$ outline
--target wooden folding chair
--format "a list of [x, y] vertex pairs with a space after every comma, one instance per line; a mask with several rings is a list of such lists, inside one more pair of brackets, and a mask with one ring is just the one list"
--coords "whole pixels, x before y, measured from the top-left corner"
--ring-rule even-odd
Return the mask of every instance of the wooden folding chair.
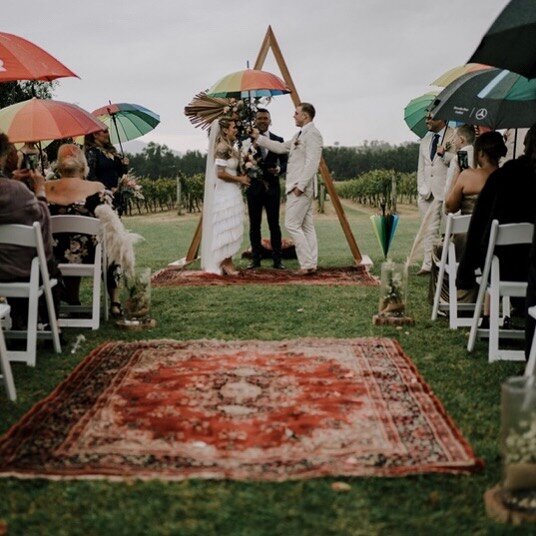
[[477, 335], [484, 335], [488, 330], [479, 329], [479, 322], [486, 291], [490, 297], [490, 320], [488, 358], [489, 362], [501, 360], [521, 361], [525, 359], [524, 352], [520, 350], [508, 350], [499, 348], [499, 338], [514, 339], [524, 338], [524, 330], [500, 329], [500, 304], [501, 298], [506, 297], [510, 298], [514, 297], [525, 298], [527, 289], [527, 282], [501, 280], [499, 259], [495, 254], [495, 247], [524, 244], [531, 244], [535, 225], [528, 223], [499, 224], [498, 220], [493, 220], [491, 227], [487, 253], [481, 279], [467, 347], [469, 352], [474, 351]]
[[60, 317], [58, 322], [61, 327], [87, 327], [97, 331], [100, 324], [100, 310], [101, 278], [104, 273], [104, 297], [105, 310], [107, 312], [105, 255], [103, 255], [103, 244], [99, 237], [100, 233], [100, 223], [98, 219], [90, 217], [77, 215], [59, 215], [51, 217], [51, 230], [53, 235], [58, 233], [81, 234], [90, 235], [96, 242], [94, 263], [62, 263], [58, 266], [63, 276], [82, 277], [92, 277], [92, 306], [76, 305], [62, 305], [61, 312], [69, 313], [90, 314], [90, 318], [64, 318]]
[[2, 320], [6, 319], [10, 312], [10, 306], [4, 303], [0, 303], [0, 370], [5, 387], [9, 400], [14, 401], [16, 400], [16, 391], [6, 346], [1, 324]]
[[[36, 358], [36, 345], [37, 337], [51, 335], [56, 353], [61, 353], [61, 349], [58, 326], [53, 303], [51, 288], [57, 284], [57, 279], [50, 279], [49, 275], [40, 226], [39, 222], [34, 222], [33, 226], [14, 224], [0, 225], [0, 244], [17, 245], [36, 249], [36, 254], [31, 263], [31, 274], [28, 282], [0, 282], [0, 295], [8, 298], [28, 298], [28, 322], [26, 331], [20, 331], [6, 330], [5, 334], [18, 338], [26, 337], [26, 351], [7, 351], [10, 360], [26, 362], [30, 366], [35, 366]], [[37, 331], [38, 309], [38, 300], [44, 294], [49, 317], [50, 331]]]
[[[459, 311], [474, 311], [474, 303], [462, 303], [458, 304], [457, 298], [456, 277], [459, 263], [456, 257], [455, 245], [452, 238], [456, 234], [463, 234], [468, 231], [471, 215], [460, 215], [448, 214], [441, 258], [438, 265], [439, 271], [435, 293], [431, 319], [435, 321], [440, 310], [449, 312], [449, 325], [450, 329], [456, 329], [459, 327], [467, 327], [471, 325], [471, 317], [459, 317]], [[445, 274], [447, 274], [449, 279], [449, 299], [448, 304], [440, 302], [441, 293]]]

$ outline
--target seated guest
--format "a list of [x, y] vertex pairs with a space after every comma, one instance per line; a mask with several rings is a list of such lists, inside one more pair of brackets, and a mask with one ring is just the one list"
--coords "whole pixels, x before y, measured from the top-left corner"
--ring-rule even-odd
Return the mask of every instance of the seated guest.
[[[456, 153], [445, 153], [445, 159], [450, 156], [449, 168], [447, 172], [445, 191], [445, 198], [446, 198], [458, 176], [465, 169], [477, 167], [474, 157], [473, 143], [475, 139], [474, 128], [470, 125], [465, 124], [456, 128], [453, 143]], [[465, 161], [459, 162], [459, 155], [463, 151], [466, 155]]]
[[[479, 195], [491, 173], [497, 169], [499, 160], [507, 152], [502, 136], [497, 132], [485, 132], [477, 138], [472, 149], [477, 166], [475, 169], [469, 168], [462, 171], [455, 179], [450, 191], [447, 195], [445, 202], [445, 211], [450, 214], [459, 212], [463, 215], [471, 214]], [[429, 299], [433, 302], [439, 269], [438, 264], [441, 258], [442, 250], [442, 243], [434, 247], [433, 254], [434, 261], [432, 271]], [[475, 299], [475, 288], [458, 290], [457, 297], [458, 302], [472, 303]], [[464, 249], [466, 234], [456, 234], [453, 238], [457, 259], [461, 256]], [[445, 274], [441, 294], [442, 302], [448, 302], [449, 291], [448, 274]], [[472, 131], [472, 127], [466, 126], [469, 130], [465, 133], [469, 138]]]
[[[457, 275], [457, 288], [470, 289], [476, 286], [475, 270], [483, 267], [486, 255], [492, 221], [496, 219], [502, 224], [524, 222], [534, 223], [536, 191], [536, 124], [528, 132], [525, 139], [524, 155], [515, 160], [507, 161], [502, 168], [498, 168], [489, 175], [476, 202], [467, 236], [466, 244]], [[496, 252], [501, 264], [501, 278], [514, 281], [526, 281], [529, 252], [529, 245], [517, 245], [497, 248]]]
[[[36, 221], [40, 223], [41, 227], [45, 252], [48, 261], [50, 276], [58, 278], [58, 274], [53, 262], [52, 247], [52, 238], [50, 232], [50, 214], [46, 203], [45, 184], [44, 177], [38, 172], [26, 169], [12, 171], [12, 179], [6, 177], [5, 170], [6, 162], [13, 153], [13, 148], [5, 134], [0, 134], [0, 224], [13, 224], [32, 225]], [[0, 249], [0, 280], [5, 282], [28, 281], [30, 277], [31, 263], [36, 254], [35, 250], [25, 247], [1, 244]], [[11, 316], [14, 329], [22, 329], [26, 326], [28, 300], [20, 298], [10, 298], [9, 302], [12, 307]], [[53, 297], [57, 307], [59, 299], [59, 285], [53, 288]], [[46, 321], [46, 308], [40, 299], [41, 320]]]
[[506, 148], [502, 136], [497, 132], [485, 132], [477, 138], [474, 144], [474, 154], [477, 166], [475, 169], [469, 168], [462, 171], [454, 181], [445, 201], [445, 209], [447, 213], [455, 213], [459, 211], [463, 214], [471, 214], [478, 197], [490, 175], [499, 167], [499, 161], [506, 153]]
[[[112, 220], [111, 225], [104, 225], [105, 230], [116, 229], [128, 236], [118, 217], [111, 208], [112, 196], [101, 182], [87, 180], [88, 166], [84, 152], [75, 144], [64, 144], [58, 149], [57, 170], [60, 179], [46, 182], [46, 189], [51, 215], [80, 215], [99, 218], [103, 224]], [[54, 254], [58, 263], [92, 263], [95, 255], [95, 244], [89, 236], [81, 234], [65, 233], [57, 233], [55, 237]], [[122, 271], [119, 263], [120, 259], [109, 246], [117, 241], [117, 237], [106, 236], [108, 259], [111, 263], [107, 271], [107, 284], [111, 302], [111, 314], [115, 317], [121, 316], [121, 306], [119, 300], [119, 285]], [[79, 304], [80, 277], [65, 277], [66, 296], [65, 301], [70, 304]], [[128, 240], [122, 245], [128, 248]]]

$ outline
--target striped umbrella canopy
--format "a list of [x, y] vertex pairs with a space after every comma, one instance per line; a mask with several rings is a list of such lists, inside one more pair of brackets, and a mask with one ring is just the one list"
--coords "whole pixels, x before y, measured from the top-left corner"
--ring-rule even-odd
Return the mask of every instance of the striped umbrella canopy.
[[411, 131], [421, 138], [428, 132], [426, 125], [426, 116], [432, 104], [438, 95], [438, 91], [432, 91], [415, 98], [408, 103], [404, 109], [404, 120]]
[[434, 102], [431, 112], [433, 117], [446, 120], [454, 120], [469, 124], [486, 126], [493, 129], [531, 127], [536, 121], [536, 95], [526, 100], [505, 98], [509, 95], [518, 95], [528, 87], [520, 75], [493, 68], [464, 75], [452, 83], [439, 94]]
[[152, 111], [138, 104], [124, 103], [111, 103], [93, 111], [92, 114], [104, 123], [109, 129], [111, 142], [115, 144], [135, 139], [153, 130], [160, 122], [160, 116]]
[[442, 74], [442, 75], [431, 83], [431, 85], [439, 87], [446, 87], [454, 81], [464, 75], [470, 73], [476, 72], [487, 69], [490, 69], [491, 67], [487, 65], [479, 63], [470, 63], [455, 67]]
[[510, 101], [536, 101], [536, 78], [528, 79], [516, 73], [511, 72], [507, 70], [501, 70], [487, 85], [478, 95], [480, 98], [497, 99], [504, 99]]
[[265, 71], [250, 69], [246, 69], [229, 74], [225, 76], [213, 85], [206, 93], [210, 97], [245, 98], [268, 97], [290, 93], [291, 91], [279, 77], [269, 72]]
[[48, 53], [36, 45], [21, 37], [0, 31], [0, 82], [7, 82], [21, 80], [32, 80], [51, 81], [63, 77], [78, 77], [76, 74]]
[[0, 110], [0, 131], [6, 133], [12, 143], [21, 142], [35, 142], [43, 140], [51, 140], [67, 138], [93, 133], [105, 129], [105, 125], [94, 116], [76, 105], [64, 102], [45, 99], [32, 98], [7, 107]]

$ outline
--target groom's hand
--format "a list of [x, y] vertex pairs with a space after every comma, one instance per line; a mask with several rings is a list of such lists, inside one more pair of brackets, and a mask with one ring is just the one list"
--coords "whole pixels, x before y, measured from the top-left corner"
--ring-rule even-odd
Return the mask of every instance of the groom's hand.
[[295, 195], [299, 197], [300, 196], [303, 194], [303, 190], [302, 192], [298, 187], [295, 187], [292, 191], [294, 194]]

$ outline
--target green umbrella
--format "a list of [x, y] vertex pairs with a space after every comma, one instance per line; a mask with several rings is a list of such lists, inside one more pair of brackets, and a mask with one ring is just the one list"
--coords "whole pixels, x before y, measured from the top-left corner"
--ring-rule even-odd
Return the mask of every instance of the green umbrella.
[[438, 92], [429, 92], [411, 100], [404, 109], [404, 120], [412, 132], [421, 138], [428, 132], [425, 121], [429, 109], [437, 96]]
[[512, 0], [504, 9], [494, 22], [469, 60], [469, 62], [476, 62], [510, 70], [529, 78], [536, 78], [536, 0]]
[[119, 143], [122, 153], [123, 151], [121, 142], [135, 139], [151, 131], [160, 123], [160, 119], [159, 115], [144, 107], [136, 104], [124, 103], [111, 104], [111, 103], [92, 112], [92, 114], [98, 117], [101, 121], [107, 125], [110, 133], [110, 139], [113, 144]]

